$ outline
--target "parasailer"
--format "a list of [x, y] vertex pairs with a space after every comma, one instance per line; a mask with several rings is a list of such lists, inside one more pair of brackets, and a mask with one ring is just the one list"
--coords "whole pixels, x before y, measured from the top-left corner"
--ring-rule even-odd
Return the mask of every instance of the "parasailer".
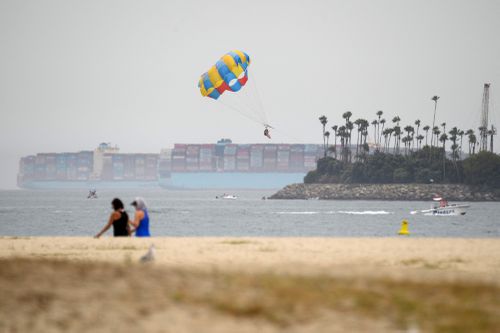
[[265, 127], [264, 134], [264, 136], [269, 137], [267, 138], [271, 139], [270, 132], [269, 133], [269, 128], [267, 127]]
[[[264, 135], [270, 139], [269, 127], [266, 115], [256, 87], [254, 80], [249, 80], [248, 73], [248, 68], [250, 64], [250, 58], [248, 54], [239, 50], [233, 50], [224, 55], [206, 72], [202, 74], [199, 80], [198, 85], [201, 95], [217, 101], [251, 120], [260, 124], [265, 127]], [[252, 83], [246, 86], [248, 82]]]

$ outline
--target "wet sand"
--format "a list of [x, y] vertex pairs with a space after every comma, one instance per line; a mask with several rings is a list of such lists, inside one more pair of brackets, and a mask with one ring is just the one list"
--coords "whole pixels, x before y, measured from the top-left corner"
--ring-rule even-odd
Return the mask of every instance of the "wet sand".
[[[104, 332], [111, 330], [154, 332], [316, 332], [369, 331], [382, 332], [416, 328], [425, 331], [441, 330], [450, 324], [453, 329], [484, 331], [499, 324], [500, 300], [500, 239], [340, 238], [173, 238], [129, 239], [66, 237], [2, 237], [0, 241], [0, 290], [5, 297], [0, 298], [0, 331]], [[431, 320], [433, 312], [427, 306], [442, 308], [461, 302], [469, 304], [480, 300], [479, 313], [463, 308], [451, 308], [438, 318]], [[155, 247], [155, 262], [146, 265], [137, 263], [152, 243]], [[439, 305], [427, 301], [434, 298]], [[403, 311], [408, 307], [408, 319]]]

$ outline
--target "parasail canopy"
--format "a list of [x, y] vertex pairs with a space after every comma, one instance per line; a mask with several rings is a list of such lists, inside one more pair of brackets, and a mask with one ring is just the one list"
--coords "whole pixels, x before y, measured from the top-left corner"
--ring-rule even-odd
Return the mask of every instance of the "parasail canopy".
[[207, 96], [216, 100], [226, 91], [237, 92], [245, 85], [248, 79], [248, 74], [247, 69], [250, 64], [250, 58], [245, 52], [238, 50], [233, 50], [224, 55], [206, 72], [201, 75], [198, 86], [203, 97]]

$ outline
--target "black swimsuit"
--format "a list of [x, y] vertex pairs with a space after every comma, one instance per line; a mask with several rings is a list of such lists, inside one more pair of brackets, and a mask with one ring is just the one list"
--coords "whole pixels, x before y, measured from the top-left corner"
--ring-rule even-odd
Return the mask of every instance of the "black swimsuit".
[[128, 222], [129, 220], [128, 216], [126, 212], [120, 212], [121, 215], [119, 219], [115, 220], [113, 223], [113, 229], [114, 235], [115, 237], [120, 236], [129, 236], [129, 234], [127, 228]]

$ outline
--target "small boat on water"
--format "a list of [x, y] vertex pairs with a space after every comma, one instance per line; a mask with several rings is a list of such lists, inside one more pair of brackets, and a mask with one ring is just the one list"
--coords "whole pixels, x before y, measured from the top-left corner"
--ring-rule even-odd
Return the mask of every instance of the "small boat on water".
[[237, 196], [224, 193], [222, 196], [216, 196], [216, 199], [233, 200], [236, 200], [237, 198]]
[[87, 198], [88, 199], [96, 199], [98, 198], [97, 193], [98, 192], [94, 189], [95, 190], [89, 190], [89, 192]]
[[433, 198], [434, 202], [430, 209], [410, 212], [411, 215], [420, 214], [432, 216], [456, 216], [465, 215], [469, 205], [465, 204], [449, 204], [447, 200], [441, 197], [437, 197]]

